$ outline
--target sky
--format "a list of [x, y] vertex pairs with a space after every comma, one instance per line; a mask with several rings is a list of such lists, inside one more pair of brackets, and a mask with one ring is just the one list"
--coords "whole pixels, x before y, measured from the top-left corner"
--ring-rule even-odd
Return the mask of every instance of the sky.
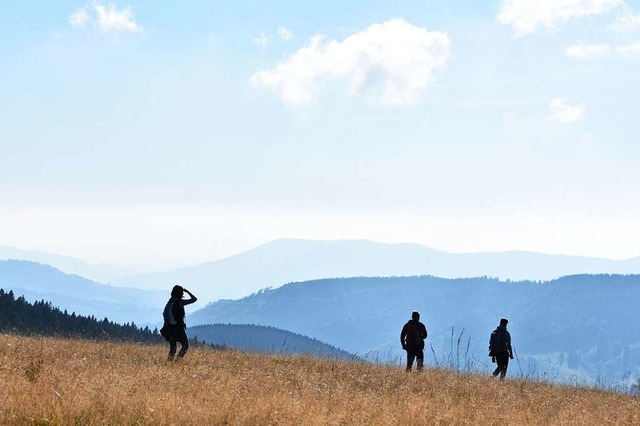
[[91, 262], [150, 268], [215, 260], [277, 238], [334, 239], [367, 239], [385, 242], [411, 242], [454, 252], [524, 250], [615, 258], [640, 257], [640, 141], [637, 120], [640, 66], [640, 1], [607, 0], [381, 1], [203, 1], [25, 2], [2, 2], [0, 17], [0, 245], [65, 254]]

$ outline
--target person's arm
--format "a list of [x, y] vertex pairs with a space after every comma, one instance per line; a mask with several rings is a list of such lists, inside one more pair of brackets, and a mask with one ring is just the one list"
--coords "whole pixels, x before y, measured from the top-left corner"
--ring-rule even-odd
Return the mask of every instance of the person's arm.
[[407, 333], [406, 328], [407, 328], [406, 324], [405, 324], [402, 329], [400, 337], [401, 344], [403, 349], [406, 349], [406, 346], [405, 339], [407, 335]]
[[184, 300], [182, 302], [183, 305], [188, 305], [196, 302], [197, 300], [197, 299], [191, 292], [186, 289], [184, 289], [184, 293], [185, 291], [190, 297], [190, 299]]
[[511, 359], [513, 359], [514, 358], [511, 343], [511, 337], [509, 332], [508, 331], [506, 332], [507, 348], [508, 352]]
[[493, 336], [493, 333], [491, 333], [488, 346], [489, 352], [489, 356], [493, 357], [492, 358], [492, 363], [495, 363], [495, 358], [493, 350], [491, 345], [491, 341]]
[[422, 326], [421, 335], [422, 339], [426, 339], [428, 335], [426, 327], [423, 323]]

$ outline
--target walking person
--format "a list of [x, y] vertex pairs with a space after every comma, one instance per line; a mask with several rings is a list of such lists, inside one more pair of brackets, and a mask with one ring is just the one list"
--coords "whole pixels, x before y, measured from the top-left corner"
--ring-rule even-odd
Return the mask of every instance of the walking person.
[[500, 319], [500, 325], [491, 334], [489, 345], [489, 354], [492, 358], [492, 362], [497, 364], [496, 370], [492, 373], [493, 377], [500, 375], [500, 380], [504, 380], [507, 370], [509, 362], [509, 359], [513, 359], [513, 353], [511, 345], [511, 336], [507, 328], [508, 320], [504, 318]]
[[420, 320], [420, 313], [417, 311], [413, 311], [411, 319], [403, 326], [400, 337], [402, 347], [407, 353], [407, 357], [406, 372], [411, 371], [414, 359], [417, 359], [417, 370], [419, 371], [423, 369], [424, 359], [424, 352], [425, 340], [427, 337], [427, 330], [425, 326]]
[[[183, 358], [189, 347], [188, 338], [186, 332], [185, 313], [184, 306], [194, 303], [198, 300], [190, 291], [176, 284], [171, 291], [171, 297], [167, 303], [163, 312], [164, 324], [160, 332], [163, 337], [169, 342], [170, 347], [168, 355], [168, 361], [173, 361], [177, 350], [177, 343], [181, 343], [181, 349], [177, 356], [178, 360]], [[184, 293], [187, 293], [191, 298], [183, 300]]]

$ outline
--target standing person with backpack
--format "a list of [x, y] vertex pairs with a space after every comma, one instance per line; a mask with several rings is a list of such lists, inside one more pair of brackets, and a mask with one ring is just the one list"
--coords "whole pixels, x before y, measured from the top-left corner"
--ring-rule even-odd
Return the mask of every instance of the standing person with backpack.
[[[186, 353], [189, 347], [188, 338], [186, 334], [185, 312], [184, 307], [197, 301], [197, 299], [193, 294], [186, 289], [176, 284], [171, 291], [171, 297], [167, 303], [163, 312], [164, 324], [160, 332], [163, 337], [169, 342], [170, 346], [168, 357], [168, 361], [173, 361], [176, 353], [178, 342], [182, 345], [176, 359], [182, 359]], [[191, 297], [186, 300], [181, 299], [185, 292]]]
[[497, 367], [493, 373], [492, 372], [493, 377], [500, 375], [500, 380], [504, 380], [508, 368], [509, 360], [514, 358], [511, 343], [511, 337], [507, 329], [508, 320], [504, 318], [500, 319], [500, 325], [491, 334], [489, 344], [489, 354], [492, 358], [492, 362], [496, 363]]
[[406, 371], [411, 371], [414, 360], [417, 358], [417, 369], [418, 371], [422, 370], [424, 361], [424, 341], [427, 337], [427, 330], [424, 324], [419, 321], [420, 317], [420, 313], [417, 311], [413, 311], [411, 320], [410, 320], [403, 326], [400, 338], [402, 347], [407, 353], [407, 358]]

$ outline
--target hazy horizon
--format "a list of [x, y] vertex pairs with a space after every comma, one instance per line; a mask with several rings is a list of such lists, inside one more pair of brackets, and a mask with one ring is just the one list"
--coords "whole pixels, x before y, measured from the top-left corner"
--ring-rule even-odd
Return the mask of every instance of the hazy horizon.
[[144, 273], [167, 272], [181, 268], [195, 266], [204, 263], [213, 262], [243, 254], [257, 248], [281, 241], [330, 242], [354, 242], [363, 241], [375, 244], [396, 245], [416, 245], [424, 248], [451, 254], [481, 254], [511, 252], [522, 252], [546, 255], [584, 257], [607, 260], [629, 260], [640, 256], [635, 256], [620, 258], [611, 258], [599, 256], [588, 256], [570, 253], [545, 252], [528, 250], [498, 250], [476, 251], [458, 251], [446, 250], [436, 247], [419, 243], [404, 241], [393, 241], [387, 242], [360, 238], [342, 239], [316, 239], [288, 238], [284, 237], [255, 244], [219, 257], [205, 257], [198, 259], [186, 260], [177, 258], [159, 263], [135, 264], [127, 263], [121, 264], [98, 261], [94, 262], [82, 256], [50, 251], [26, 249], [21, 247], [0, 245], [0, 260], [3, 259], [1, 248], [15, 249], [21, 251], [68, 257], [95, 266], [107, 266], [123, 268], [123, 270], [128, 270], [130, 274]]
[[526, 251], [617, 259], [640, 257], [640, 185], [636, 90], [640, 73], [640, 0], [501, 0], [494, 2], [415, 0], [391, 3], [379, 1], [325, 2], [153, 2], [149, 0], [84, 1], [66, 0], [51, 2], [15, 2], [4, 5], [0, 20], [0, 217], [0, 245], [66, 255], [89, 262], [152, 270], [221, 259], [279, 238], [322, 240], [363, 239], [388, 243], [409, 242], [451, 252]]

